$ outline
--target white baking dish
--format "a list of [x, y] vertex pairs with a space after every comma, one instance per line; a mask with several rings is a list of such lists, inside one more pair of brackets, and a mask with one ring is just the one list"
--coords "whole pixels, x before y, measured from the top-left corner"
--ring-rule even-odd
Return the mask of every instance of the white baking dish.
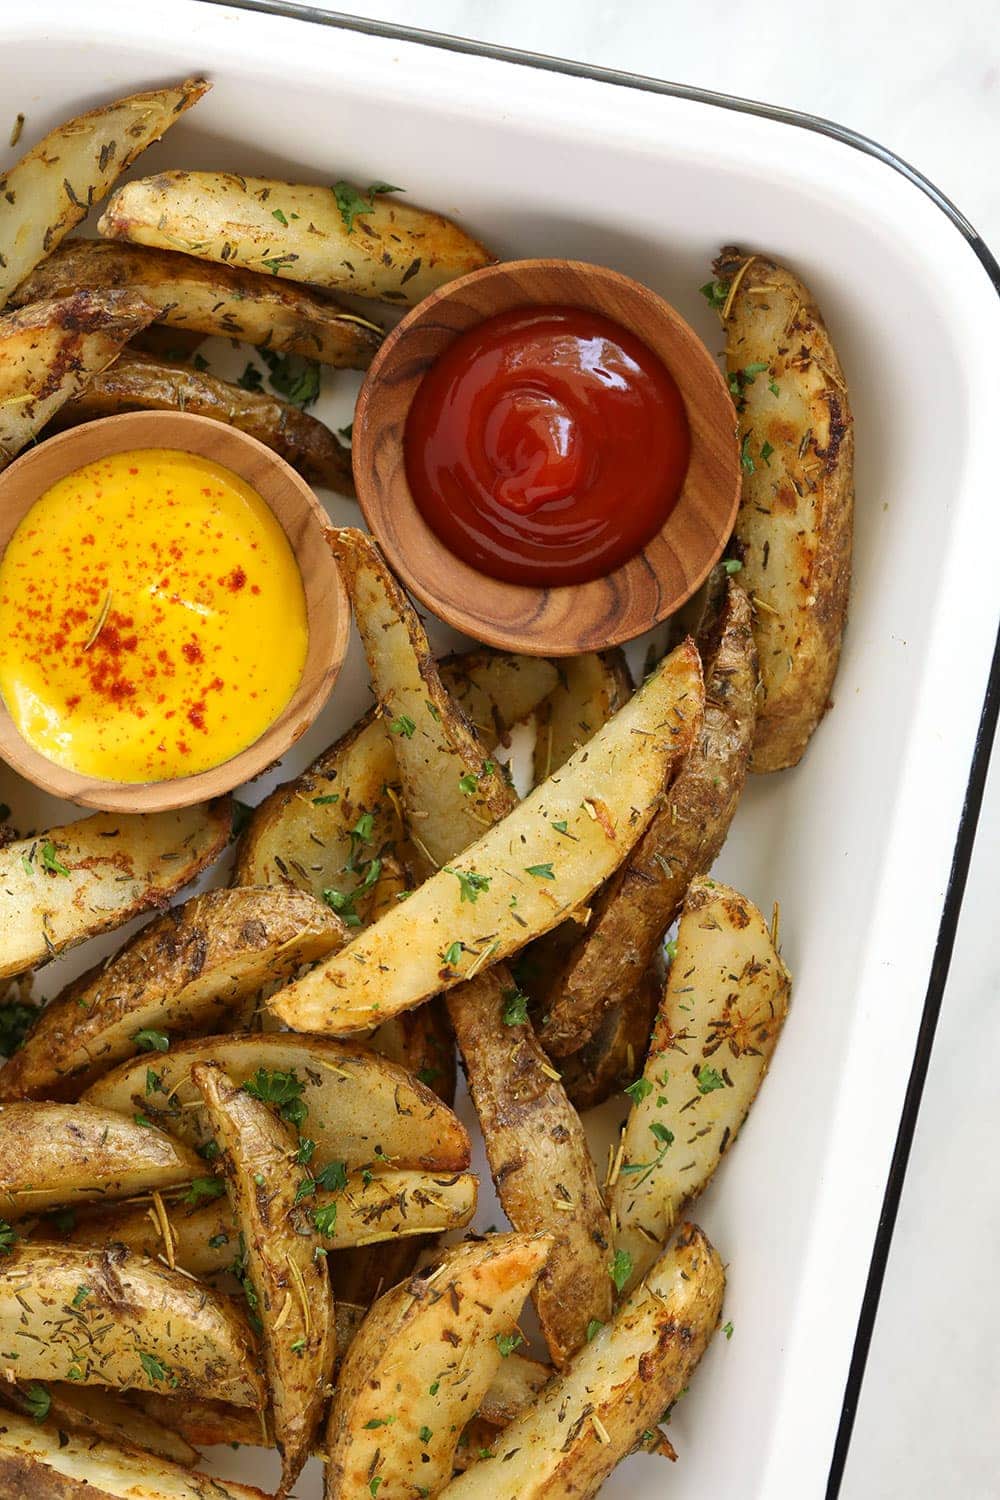
[[[218, 166], [326, 180], [387, 178], [464, 221], [505, 254], [558, 254], [608, 263], [663, 292], [717, 345], [720, 333], [698, 294], [714, 250], [725, 241], [765, 247], [792, 262], [815, 289], [843, 355], [858, 421], [858, 507], [854, 603], [834, 708], [799, 769], [751, 784], [718, 868], [766, 909], [780, 898], [784, 952], [795, 977], [794, 1007], [770, 1077], [739, 1144], [695, 1213], [731, 1265], [727, 1310], [735, 1334], [716, 1341], [670, 1428], [681, 1462], [633, 1458], [608, 1485], [608, 1495], [736, 1500], [821, 1496], [827, 1480], [884, 1195], [890, 1223], [911, 1123], [903, 1102], [924, 1017], [908, 1110], [913, 1111], [943, 983], [985, 764], [985, 747], [972, 764], [999, 615], [992, 562], [1000, 304], [969, 231], [891, 163], [843, 139], [725, 102], [599, 80], [322, 24], [179, 0], [87, 6], [39, 0], [0, 16], [0, 93], [9, 115], [26, 111], [26, 144], [58, 120], [111, 95], [201, 70], [216, 88], [141, 164]], [[357, 643], [325, 716], [278, 773], [290, 775], [357, 716], [368, 695]], [[21, 826], [50, 822], [61, 813], [8, 774], [1, 787]], [[218, 1454], [219, 1471], [266, 1485], [277, 1471], [259, 1453]], [[114, 944], [108, 939], [50, 967], [39, 986], [47, 993]], [[315, 1464], [295, 1491], [310, 1500], [321, 1492]], [[881, 1234], [869, 1296], [870, 1313], [888, 1238]], [[865, 1344], [862, 1336], [848, 1404], [853, 1401]], [[481, 1223], [497, 1217], [486, 1192]], [[275, 776], [249, 790], [257, 802]], [[902, 1118], [894, 1181], [889, 1173]]]

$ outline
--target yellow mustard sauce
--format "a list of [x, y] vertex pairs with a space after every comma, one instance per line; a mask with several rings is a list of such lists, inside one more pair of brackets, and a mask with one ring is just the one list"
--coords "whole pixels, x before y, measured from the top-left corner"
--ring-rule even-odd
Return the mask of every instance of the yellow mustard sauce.
[[255, 742], [288, 704], [302, 676], [308, 641], [305, 593], [294, 554], [279, 523], [257, 492], [233, 472], [203, 457], [172, 450], [142, 449], [94, 460], [55, 484], [25, 513], [0, 562], [0, 691], [19, 732], [42, 753], [62, 766], [93, 777], [137, 783], [189, 775], [215, 767]]

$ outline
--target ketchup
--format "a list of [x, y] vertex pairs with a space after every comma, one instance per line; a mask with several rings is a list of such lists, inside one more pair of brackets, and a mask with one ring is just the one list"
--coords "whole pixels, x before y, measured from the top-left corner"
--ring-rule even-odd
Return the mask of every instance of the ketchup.
[[418, 388], [406, 424], [404, 451], [410, 491], [427, 523], [452, 552], [484, 574], [515, 583], [542, 587], [580, 583], [608, 574], [640, 550], [661, 527], [678, 499], [689, 459], [690, 435], [683, 399], [671, 374], [643, 342], [609, 319], [586, 310], [554, 306], [517, 309], [494, 316], [460, 335], [429, 369]]

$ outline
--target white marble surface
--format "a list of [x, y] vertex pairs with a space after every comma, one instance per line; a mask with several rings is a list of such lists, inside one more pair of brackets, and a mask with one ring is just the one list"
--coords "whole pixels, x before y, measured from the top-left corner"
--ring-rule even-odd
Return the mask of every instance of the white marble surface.
[[[1000, 1242], [1000, 1193], [996, 1168], [1000, 1145], [996, 1058], [1000, 1055], [1000, 952], [995, 941], [995, 891], [1000, 880], [1000, 772], [988, 789], [959, 935], [897, 1226], [841, 1500], [938, 1500], [944, 1492], [960, 1500], [995, 1500], [1000, 1494], [1000, 1303], [994, 1276]], [[854, 127], [889, 146], [927, 174], [963, 211], [997, 252], [1000, 248], [1000, 13], [994, 0], [910, 0], [772, 1], [764, 7], [741, 0], [717, 0], [711, 8], [677, 4], [675, 0], [542, 0], [397, 0], [393, 4], [344, 0], [340, 7], [362, 15], [612, 66], [808, 110]]]

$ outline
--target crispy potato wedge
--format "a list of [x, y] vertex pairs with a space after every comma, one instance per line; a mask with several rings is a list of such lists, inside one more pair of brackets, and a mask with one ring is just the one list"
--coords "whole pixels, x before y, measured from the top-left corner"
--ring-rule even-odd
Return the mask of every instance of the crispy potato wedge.
[[499, 966], [450, 992], [449, 1009], [467, 1074], [469, 1089], [481, 1124], [490, 1167], [504, 1211], [514, 1227], [525, 1233], [544, 1232], [552, 1238], [552, 1250], [532, 1296], [552, 1361], [559, 1367], [584, 1341], [590, 1320], [606, 1321], [611, 1312], [613, 1287], [610, 1277], [611, 1226], [580, 1120], [535, 1038], [530, 1022], [511, 1024], [505, 1021], [506, 1005], [519, 993], [504, 966]]
[[11, 1497], [29, 1497], [33, 1500], [267, 1500], [263, 1490], [201, 1474], [136, 1448], [121, 1448], [85, 1433], [70, 1431], [54, 1424], [42, 1425], [17, 1413], [4, 1413], [0, 1419], [0, 1491]]
[[[315, 761], [302, 776], [277, 788], [257, 808], [239, 844], [233, 884], [290, 884], [320, 896], [331, 887], [350, 899], [349, 910], [364, 926], [394, 904], [397, 893], [409, 886], [406, 865], [409, 852], [400, 812], [401, 789], [394, 747], [396, 739], [381, 718], [371, 713]], [[439, 665], [443, 682], [474, 722], [487, 753], [508, 736], [509, 730], [535, 708], [556, 681], [555, 668], [539, 658], [478, 652], [451, 657]], [[371, 879], [372, 861], [378, 859], [378, 874]], [[357, 833], [359, 825], [368, 833], [363, 841]]]
[[[415, 304], [438, 286], [492, 262], [495, 257], [463, 230], [443, 216], [373, 193], [363, 201], [350, 185], [295, 184], [227, 173], [172, 171], [130, 182], [112, 196], [97, 228], [103, 237], [164, 248], [297, 281], [403, 304]], [[288, 222], [276, 221], [276, 209]]]
[[[361, 1245], [394, 1249], [397, 1242], [409, 1243], [408, 1238], [436, 1234], [467, 1225], [476, 1211], [478, 1180], [472, 1173], [432, 1174], [422, 1170], [392, 1169], [348, 1173], [343, 1187], [333, 1191], [318, 1190], [304, 1201], [303, 1214], [312, 1224], [315, 1211], [324, 1211], [322, 1222], [330, 1227], [318, 1237], [323, 1248], [333, 1251]], [[98, 1246], [120, 1243], [132, 1251], [161, 1259], [195, 1275], [208, 1276], [230, 1269], [237, 1254], [239, 1231], [227, 1201], [222, 1198], [189, 1206], [184, 1198], [197, 1195], [197, 1189], [161, 1205], [131, 1204], [110, 1211], [79, 1214], [64, 1240], [69, 1244]], [[309, 1174], [304, 1167], [293, 1167], [293, 1187], [308, 1183]], [[52, 1228], [43, 1229], [46, 1238], [54, 1238]], [[336, 1283], [338, 1297], [343, 1289], [339, 1278]], [[210, 1169], [198, 1164], [203, 1174]]]
[[740, 578], [754, 605], [754, 628], [760, 660], [761, 694], [751, 769], [763, 773], [796, 764], [828, 706], [838, 663], [848, 607], [852, 553], [854, 433], [848, 393], [840, 361], [813, 296], [793, 272], [768, 258], [725, 247], [714, 265], [715, 274], [729, 291], [721, 314], [727, 342], [726, 359], [743, 441], [743, 492], [731, 550], [743, 562]]
[[[342, 1160], [349, 1172], [371, 1165], [379, 1153], [393, 1165], [445, 1173], [465, 1171], [470, 1161], [470, 1139], [458, 1118], [430, 1089], [370, 1049], [321, 1038], [280, 1033], [258, 1033], [202, 1039], [179, 1045], [152, 1061], [146, 1056], [131, 1060], [98, 1080], [86, 1092], [88, 1102], [129, 1115], [137, 1108], [189, 1145], [202, 1145], [210, 1136], [190, 1075], [197, 1062], [216, 1062], [239, 1084], [263, 1071], [294, 1078], [287, 1092], [307, 1107], [301, 1131], [315, 1142], [318, 1160]], [[146, 1074], [153, 1068], [157, 1082], [151, 1086]]]
[[290, 979], [300, 967], [333, 951], [345, 941], [346, 928], [326, 906], [304, 893], [286, 888], [245, 888], [202, 893], [151, 922], [117, 954], [74, 981], [44, 1009], [21, 1048], [0, 1069], [0, 1099], [73, 1097], [113, 1064], [144, 1049], [164, 1049], [177, 1034], [220, 1031], [227, 1019], [248, 1024], [261, 989]]
[[580, 1112], [595, 1108], [611, 1096], [631, 1084], [642, 1069], [662, 988], [658, 975], [651, 970], [641, 981], [625, 1003], [613, 1005], [605, 1012], [596, 1032], [582, 1049], [558, 1060], [562, 1083], [573, 1106]]
[[374, 691], [394, 743], [411, 839], [429, 869], [436, 869], [514, 808], [518, 799], [503, 769], [487, 756], [474, 731], [444, 686], [418, 615], [369, 536], [355, 528], [344, 528], [327, 534], [350, 596], [354, 617], [364, 645]]
[[550, 1054], [561, 1058], [589, 1041], [608, 1006], [626, 1004], [653, 962], [665, 932], [676, 917], [691, 879], [709, 869], [720, 851], [744, 787], [754, 732], [758, 670], [749, 602], [743, 590], [732, 582], [715, 629], [701, 640], [705, 677], [705, 709], [702, 727], [683, 762], [663, 804], [627, 860], [594, 899], [592, 920], [577, 940], [545, 1002], [546, 1015], [538, 1039]]
[[256, 1352], [247, 1326], [231, 1299], [223, 1298], [179, 1272], [116, 1247], [101, 1249], [34, 1243], [15, 1246], [0, 1262], [0, 1373], [9, 1380], [65, 1380], [120, 1388], [160, 1389], [213, 1397], [256, 1408], [263, 1404], [264, 1391]]
[[80, 289], [100, 291], [128, 286], [156, 309], [156, 322], [164, 327], [235, 339], [276, 352], [291, 352], [337, 367], [366, 369], [384, 334], [379, 326], [312, 290], [280, 281], [272, 275], [204, 261], [185, 254], [110, 241], [75, 238], [68, 240], [20, 284], [11, 298], [12, 305], [66, 295]]
[[[180, 1434], [132, 1404], [123, 1396], [97, 1386], [80, 1386], [65, 1382], [54, 1382], [40, 1387], [48, 1402], [47, 1418], [62, 1429], [87, 1434], [93, 1438], [113, 1443], [125, 1443], [185, 1466], [193, 1465], [199, 1457], [196, 1449]], [[5, 1384], [0, 1391], [0, 1400], [32, 1416], [38, 1409], [39, 1383], [27, 1383], [22, 1386]], [[247, 1409], [232, 1407], [233, 1411], [243, 1412]]]
[[354, 491], [350, 452], [323, 423], [304, 411], [268, 392], [247, 390], [191, 366], [128, 349], [113, 367], [96, 372], [88, 384], [61, 407], [54, 426], [65, 427], [124, 412], [142, 410], [184, 411], [216, 420], [244, 431], [276, 452], [309, 482], [353, 497]]
[[408, 1500], [422, 1488], [434, 1495], [449, 1479], [462, 1427], [475, 1413], [503, 1356], [497, 1340], [513, 1335], [522, 1305], [544, 1266], [549, 1247], [546, 1237], [515, 1235], [494, 1236], [447, 1250], [435, 1268], [414, 1278], [377, 1301], [355, 1337], [342, 1366], [329, 1417], [325, 1500], [354, 1500], [378, 1475], [385, 1500]]
[[104, 197], [121, 173], [211, 87], [204, 79], [190, 78], [178, 86], [136, 94], [102, 105], [55, 128], [0, 177], [0, 191], [6, 206], [0, 225], [0, 308], [11, 292]]
[[10, 1220], [40, 1213], [54, 1206], [116, 1200], [183, 1183], [202, 1174], [202, 1165], [192, 1151], [153, 1126], [93, 1105], [27, 1101], [0, 1106], [0, 1215]]
[[673, 770], [700, 725], [703, 693], [698, 652], [690, 641], [676, 650], [613, 719], [559, 771], [470, 847], [336, 954], [270, 999], [269, 1007], [287, 1024], [301, 1030], [348, 1033], [372, 1026], [466, 979], [490, 962], [499, 962], [576, 909], [626, 857], [654, 813]]
[[632, 694], [633, 684], [623, 652], [618, 648], [600, 653], [588, 653], [560, 660], [558, 667], [559, 679], [539, 714], [534, 755], [534, 784], [543, 781], [556, 770], [614, 714]]
[[448, 1500], [559, 1500], [566, 1496], [593, 1497], [617, 1463], [637, 1446], [645, 1429], [654, 1429], [661, 1413], [685, 1389], [718, 1323], [726, 1276], [719, 1256], [699, 1229], [686, 1224], [671, 1248], [662, 1256], [645, 1281], [618, 1310], [612, 1323], [599, 1330], [567, 1367], [546, 1386], [536, 1401], [500, 1434], [490, 1460], [477, 1462], [439, 1493]]
[[151, 907], [160, 906], [216, 859], [229, 841], [232, 803], [226, 797], [209, 804], [164, 813], [136, 815], [99, 813], [0, 848], [0, 978], [24, 972], [93, 935], [118, 927]]
[[768, 1067], [789, 1006], [790, 978], [760, 912], [733, 888], [705, 879], [692, 881], [678, 927], [677, 950], [670, 968], [638, 1094], [634, 1094], [614, 1170], [611, 1200], [617, 1248], [627, 1251], [632, 1260], [631, 1285], [645, 1274], [683, 1210], [708, 1184], [724, 1154], [734, 1144]]
[[34, 303], [0, 317], [0, 469], [41, 433], [46, 423], [115, 359], [128, 339], [150, 322], [154, 311], [132, 290], [100, 292], [80, 291], [61, 299]]
[[302, 1179], [296, 1157], [298, 1142], [293, 1131], [264, 1104], [234, 1084], [217, 1064], [200, 1063], [194, 1066], [192, 1080], [202, 1097], [224, 1171], [243, 1250], [245, 1273], [254, 1287], [260, 1316], [275, 1441], [282, 1463], [278, 1496], [287, 1495], [305, 1462], [320, 1417], [336, 1351], [333, 1307], [325, 1257], [314, 1255], [313, 1223], [296, 1190]]

